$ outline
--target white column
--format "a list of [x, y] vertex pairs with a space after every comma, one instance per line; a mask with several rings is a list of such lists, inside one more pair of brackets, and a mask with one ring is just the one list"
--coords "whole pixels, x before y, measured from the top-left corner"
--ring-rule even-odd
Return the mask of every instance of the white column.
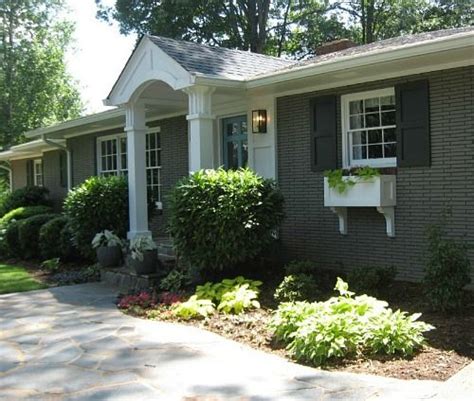
[[189, 161], [189, 169], [190, 173], [203, 169], [215, 168], [214, 151], [214, 132], [213, 132], [215, 116], [212, 115], [212, 94], [216, 88], [200, 86], [196, 86], [183, 90], [188, 94], [189, 108], [187, 118], [189, 122], [189, 139], [188, 143]]
[[147, 129], [145, 119], [145, 107], [143, 103], [137, 102], [126, 105], [126, 118], [125, 131], [127, 135], [128, 186], [129, 186], [129, 208], [130, 230], [128, 233], [128, 239], [132, 239], [140, 236], [152, 236], [148, 228], [147, 186], [146, 183], [146, 159], [145, 154]]

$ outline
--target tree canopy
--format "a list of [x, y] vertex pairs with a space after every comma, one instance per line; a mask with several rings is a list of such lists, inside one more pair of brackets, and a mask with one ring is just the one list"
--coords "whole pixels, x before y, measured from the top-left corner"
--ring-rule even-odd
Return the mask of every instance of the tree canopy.
[[322, 43], [337, 39], [348, 38], [360, 44], [367, 43], [408, 33], [415, 33], [432, 30], [470, 25], [472, 19], [471, 0], [348, 0], [344, 1], [326, 0], [116, 0], [113, 7], [106, 6], [102, 0], [95, 0], [98, 7], [98, 18], [108, 22], [117, 21], [123, 34], [151, 34], [273, 55], [286, 55], [293, 58], [302, 58], [315, 53], [314, 49]]
[[60, 18], [60, 13], [64, 6], [64, 0], [1, 0], [0, 6], [0, 146], [9, 146], [22, 140], [22, 134], [29, 130], [79, 116], [82, 109], [82, 105], [76, 84], [66, 70], [65, 54], [71, 43], [71, 37], [74, 27], [72, 23]]

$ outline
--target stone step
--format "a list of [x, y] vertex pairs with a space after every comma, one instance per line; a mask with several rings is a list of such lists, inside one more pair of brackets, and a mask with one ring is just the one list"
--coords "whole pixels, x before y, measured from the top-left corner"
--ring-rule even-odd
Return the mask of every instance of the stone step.
[[118, 288], [121, 293], [125, 294], [133, 292], [137, 292], [151, 289], [159, 278], [159, 274], [140, 275], [126, 267], [119, 268], [101, 269], [101, 281], [111, 286]]

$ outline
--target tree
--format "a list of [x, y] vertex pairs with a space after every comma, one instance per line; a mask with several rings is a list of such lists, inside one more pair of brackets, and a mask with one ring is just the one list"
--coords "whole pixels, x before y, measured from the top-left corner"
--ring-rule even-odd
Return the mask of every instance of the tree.
[[79, 116], [82, 109], [79, 93], [74, 82], [66, 70], [65, 53], [71, 42], [73, 26], [70, 22], [59, 20], [58, 15], [63, 6], [63, 0], [3, 0], [0, 5], [0, 145], [9, 146], [22, 140], [22, 134], [29, 130]]

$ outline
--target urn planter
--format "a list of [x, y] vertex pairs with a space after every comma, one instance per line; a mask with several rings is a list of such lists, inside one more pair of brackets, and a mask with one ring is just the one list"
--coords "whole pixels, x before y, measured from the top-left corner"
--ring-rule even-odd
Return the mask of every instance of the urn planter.
[[102, 267], [114, 267], [119, 266], [122, 258], [122, 252], [120, 246], [104, 246], [96, 248], [97, 259], [99, 263]]
[[135, 271], [138, 275], [148, 274], [152, 274], [156, 272], [157, 262], [158, 261], [157, 254], [157, 250], [143, 251], [143, 259], [142, 261], [130, 257], [129, 261], [131, 266]]

